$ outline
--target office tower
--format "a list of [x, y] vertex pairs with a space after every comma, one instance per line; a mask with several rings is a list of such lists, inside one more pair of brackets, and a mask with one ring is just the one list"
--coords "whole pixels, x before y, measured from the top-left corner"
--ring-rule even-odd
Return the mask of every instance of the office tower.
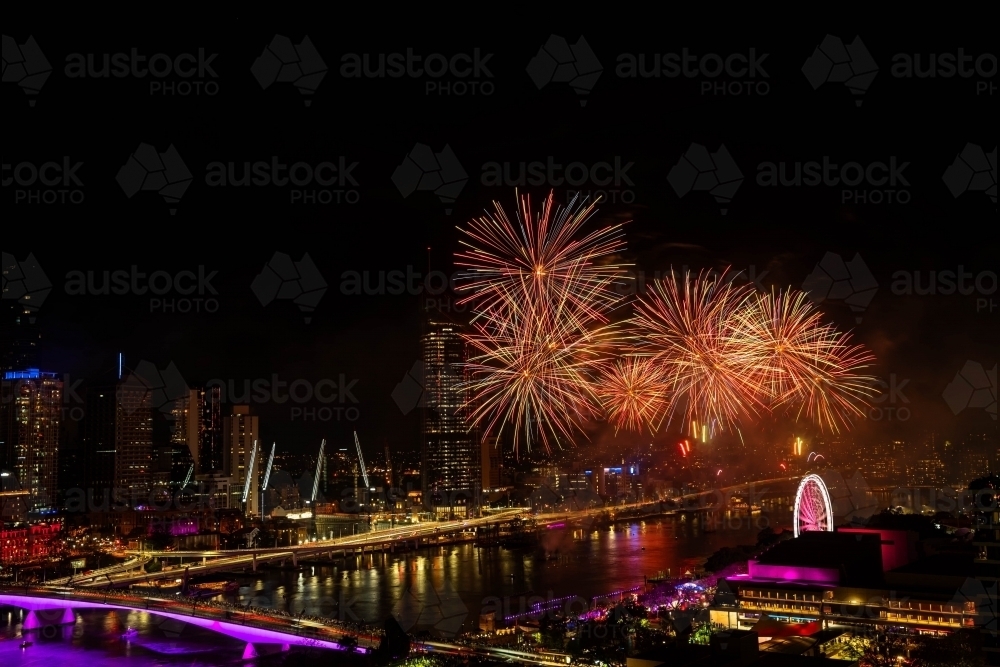
[[482, 489], [498, 489], [501, 485], [501, 458], [500, 438], [495, 437], [482, 437], [480, 458], [481, 464], [482, 479], [481, 486]]
[[217, 472], [225, 472], [229, 465], [224, 453], [224, 430], [221, 386], [210, 386], [198, 391], [198, 404], [201, 418], [199, 440], [198, 469], [199, 473], [206, 474]]
[[182, 450], [186, 449], [189, 453], [191, 462], [198, 468], [200, 449], [200, 435], [201, 415], [199, 398], [201, 391], [197, 389], [190, 389], [186, 394], [175, 400], [172, 406], [170, 416], [172, 432], [171, 437], [171, 444], [175, 449]]
[[124, 490], [128, 490], [130, 495], [140, 497], [148, 493], [150, 482], [149, 478], [152, 455], [152, 415], [151, 396], [144, 386], [134, 380], [120, 382], [117, 386], [116, 425], [115, 432], [115, 487]]
[[465, 410], [470, 392], [463, 384], [463, 363], [466, 358], [466, 350], [460, 326], [436, 316], [430, 320], [421, 341], [421, 350], [424, 367], [424, 406], [422, 410], [422, 454], [421, 477], [425, 502], [435, 513], [445, 515], [466, 514], [470, 506], [477, 502], [481, 479], [479, 459], [480, 447], [475, 433], [465, 422]]
[[6, 450], [6, 466], [16, 474], [22, 489], [29, 492], [27, 503], [29, 510], [52, 508], [56, 505], [59, 448], [62, 410], [63, 380], [55, 373], [44, 372], [33, 368], [24, 370], [8, 370], [3, 373], [2, 400], [0, 404], [0, 437]]
[[38, 367], [38, 347], [40, 339], [40, 332], [34, 316], [34, 312], [19, 302], [11, 303], [6, 301], [6, 294], [2, 308], [2, 323], [0, 323], [0, 371], [15, 370]]
[[91, 387], [87, 393], [82, 453], [84, 462], [85, 490], [97, 506], [102, 505], [102, 497], [111, 492], [121, 499], [136, 504], [148, 500], [152, 451], [152, 415], [151, 396], [141, 381], [125, 378], [114, 383]]
[[255, 515], [259, 513], [261, 469], [263, 456], [258, 442], [258, 450], [253, 458], [253, 470], [250, 469], [255, 442], [259, 441], [259, 417], [250, 414], [250, 405], [234, 405], [224, 420], [224, 447], [227, 459], [224, 472], [232, 478], [232, 491], [236, 496], [230, 502], [229, 507], [241, 507], [242, 499], [246, 497], [244, 510], [247, 515]]

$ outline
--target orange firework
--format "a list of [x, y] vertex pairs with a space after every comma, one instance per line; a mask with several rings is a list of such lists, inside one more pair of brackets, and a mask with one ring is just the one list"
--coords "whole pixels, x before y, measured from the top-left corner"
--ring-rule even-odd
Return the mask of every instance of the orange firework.
[[725, 274], [715, 278], [702, 274], [693, 279], [688, 271], [682, 277], [672, 272], [668, 278], [654, 282], [650, 294], [637, 300], [632, 324], [636, 341], [636, 351], [651, 358], [664, 378], [665, 390], [669, 395], [666, 413], [668, 424], [683, 411], [683, 424], [708, 424], [713, 429], [766, 409], [751, 373], [753, 348], [748, 348], [733, 336], [732, 327], [735, 316], [750, 299], [750, 288], [733, 286]]
[[629, 356], [616, 360], [603, 368], [596, 387], [596, 392], [610, 421], [614, 423], [617, 431], [622, 428], [638, 431], [648, 427], [654, 434], [664, 414], [667, 402], [666, 386], [658, 364], [653, 358]]
[[509, 427], [513, 432], [514, 448], [539, 440], [546, 449], [583, 432], [581, 423], [601, 416], [601, 407], [593, 387], [593, 379], [610, 354], [619, 329], [608, 322], [610, 310], [622, 299], [612, 287], [621, 274], [619, 265], [599, 263], [609, 255], [622, 249], [620, 224], [598, 230], [578, 240], [574, 236], [593, 212], [592, 206], [555, 210], [551, 193], [540, 214], [532, 214], [528, 197], [521, 197], [517, 226], [512, 223], [498, 204], [496, 213], [472, 222], [462, 231], [468, 236], [467, 249], [458, 255], [458, 264], [467, 268], [460, 289], [469, 293], [461, 302], [474, 305], [473, 334], [466, 336], [474, 355], [467, 363], [472, 399], [468, 411], [470, 423], [483, 426], [486, 433], [496, 434]]
[[612, 287], [622, 274], [622, 266], [604, 260], [625, 248], [621, 223], [603, 227], [581, 238], [574, 238], [588, 219], [595, 213], [594, 203], [577, 205], [576, 197], [565, 209], [554, 204], [554, 192], [550, 192], [539, 213], [533, 213], [529, 195], [518, 197], [517, 224], [512, 223], [499, 203], [494, 202], [495, 212], [470, 222], [467, 229], [458, 228], [467, 238], [461, 242], [467, 249], [456, 254], [456, 265], [465, 268], [458, 291], [469, 293], [458, 304], [473, 302], [478, 313], [494, 313], [501, 317], [510, 313], [512, 303], [519, 299], [542, 303], [565, 300], [571, 307], [570, 313], [578, 313], [588, 321], [607, 322], [606, 313], [623, 299]]
[[751, 372], [761, 394], [768, 398], [773, 407], [797, 408], [798, 415], [804, 414], [824, 430], [839, 432], [841, 426], [850, 427], [852, 418], [863, 416], [867, 399], [874, 395], [875, 378], [861, 373], [875, 358], [864, 346], [850, 344], [850, 336], [821, 321], [820, 314], [807, 299], [807, 294], [796, 290], [787, 290], [782, 292], [756, 296], [737, 316], [734, 325], [734, 338], [753, 352], [754, 362]]

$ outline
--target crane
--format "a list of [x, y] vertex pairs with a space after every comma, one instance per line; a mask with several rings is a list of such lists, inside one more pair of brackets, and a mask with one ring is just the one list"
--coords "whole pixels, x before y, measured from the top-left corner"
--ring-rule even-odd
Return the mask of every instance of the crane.
[[195, 468], [194, 464], [192, 464], [187, 472], [184, 480], [180, 488], [179, 494], [180, 492], [181, 494], [190, 482]]
[[252, 451], [244, 483], [244, 487], [242, 501], [245, 504], [247, 500], [251, 484], [257, 451], [257, 440], [254, 440]]
[[319, 489], [320, 475], [323, 465], [323, 461], [326, 439], [322, 439], [318, 457], [316, 470], [314, 478], [314, 482], [311, 497], [311, 502], [315, 503]]
[[273, 465], [275, 455], [276, 443], [272, 443], [272, 449], [270, 453], [264, 477], [262, 487], [262, 491], [266, 491], [268, 486], [269, 480]]
[[354, 436], [360, 469], [366, 490], [370, 489], [370, 484], [358, 438], [356, 430]]
[[264, 499], [273, 465], [276, 447], [276, 442], [273, 442], [261, 488], [260, 513], [262, 520], [264, 517]]

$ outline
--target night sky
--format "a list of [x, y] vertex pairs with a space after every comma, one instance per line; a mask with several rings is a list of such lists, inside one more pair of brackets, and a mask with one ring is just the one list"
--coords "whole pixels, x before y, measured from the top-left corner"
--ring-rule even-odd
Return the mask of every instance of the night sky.
[[[394, 27], [323, 17], [242, 17], [223, 23], [154, 18], [83, 28], [68, 17], [36, 16], [4, 21], [4, 50], [33, 36], [53, 70], [38, 94], [29, 96], [6, 78], [2, 88], [5, 123], [2, 249], [22, 262], [31, 252], [53, 286], [36, 316], [43, 335], [41, 368], [88, 380], [112, 370], [120, 350], [130, 369], [144, 359], [162, 370], [172, 361], [186, 381], [271, 379], [338, 382], [342, 373], [357, 401], [329, 405], [357, 408], [357, 420], [304, 421], [290, 412], [291, 404], [257, 403], [263, 437], [291, 450], [313, 450], [321, 438], [346, 447], [355, 428], [367, 450], [418, 446], [418, 409], [404, 415], [390, 395], [416, 360], [427, 294], [345, 295], [345, 273], [452, 271], [459, 226], [498, 200], [512, 213], [515, 187], [483, 183], [491, 163], [552, 162], [620, 165], [625, 174], [618, 185], [571, 188], [609, 192], [590, 226], [626, 220], [627, 260], [649, 277], [671, 268], [753, 271], [762, 288], [800, 286], [826, 253], [862, 259], [879, 286], [867, 309], [855, 313], [840, 299], [819, 304], [826, 316], [871, 348], [879, 358], [872, 374], [901, 383], [911, 417], [860, 424], [858, 438], [915, 437], [929, 430], [952, 436], [997, 428], [981, 406], [952, 414], [941, 393], [969, 359], [991, 369], [997, 362], [997, 239], [995, 193], [970, 190], [954, 196], [941, 177], [968, 143], [992, 153], [995, 185], [995, 55], [981, 61], [987, 76], [911, 78], [893, 76], [895, 54], [964, 53], [978, 57], [996, 46], [983, 21], [905, 29], [850, 20], [807, 21], [788, 28], [763, 20], [716, 29], [718, 18], [603, 17], [520, 17], [515, 24], [480, 18], [394, 19]], [[70, 273], [131, 270], [212, 273], [217, 312], [185, 313], [152, 310], [149, 295], [70, 295], [66, 288]], [[211, 163], [273, 162], [355, 165], [343, 182], [328, 187], [356, 203], [292, 203], [292, 190], [317, 191], [323, 186], [213, 186], [205, 182]], [[904, 183], [854, 186], [869, 202], [843, 201], [843, 185], [773, 186], [758, 184], [761, 163], [824, 162], [896, 163]], [[344, 54], [407, 53], [491, 54], [479, 76], [345, 78], [340, 71]], [[202, 77], [67, 77], [67, 58], [132, 52], [217, 54]], [[617, 72], [619, 55], [684, 53], [756, 54], [765, 75], [623, 78]], [[307, 252], [328, 286], [309, 323], [294, 302], [277, 299], [263, 306], [250, 285], [277, 251], [297, 261]], [[263, 90], [250, 68], [277, 32], [298, 45], [307, 34], [328, 71], [312, 95], [299, 94], [292, 82], [276, 81]], [[879, 70], [863, 95], [853, 95], [843, 83], [827, 81], [814, 90], [801, 68], [828, 33], [849, 44], [859, 35]], [[171, 204], [153, 190], [127, 197], [115, 177], [143, 142], [164, 154], [172, 144], [193, 178], [179, 202]], [[537, 87], [525, 69], [553, 33], [575, 44], [582, 33], [603, 69], [588, 95], [561, 81]], [[676, 192], [667, 176], [693, 143], [714, 152], [724, 145], [744, 178], [730, 203], [721, 206], [707, 191]], [[402, 195], [391, 175], [418, 142], [439, 154], [447, 144], [469, 177], [452, 205], [429, 190]], [[82, 204], [39, 204], [17, 199], [60, 186], [8, 184], [14, 164], [64, 162], [77, 163]], [[893, 287], [895, 273], [957, 271], [961, 265], [992, 293], [908, 295]], [[149, 94], [154, 81], [166, 86], [200, 81], [217, 94]], [[475, 95], [425, 94], [429, 82], [478, 83]], [[566, 184], [522, 185], [539, 204], [552, 186], [565, 202]], [[719, 82], [754, 94], [711, 94]]]

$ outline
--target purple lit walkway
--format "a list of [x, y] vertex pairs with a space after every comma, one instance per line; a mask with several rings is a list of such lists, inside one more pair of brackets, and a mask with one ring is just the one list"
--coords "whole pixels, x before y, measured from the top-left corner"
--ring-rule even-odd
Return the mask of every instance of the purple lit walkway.
[[[252, 644], [276, 644], [284, 647], [303, 646], [339, 650], [351, 650], [337, 642], [322, 636], [330, 633], [331, 629], [306, 624], [294, 618], [274, 617], [248, 612], [229, 612], [220, 608], [194, 606], [179, 601], [133, 596], [104, 596], [94, 593], [72, 591], [19, 589], [0, 591], [0, 604], [29, 610], [23, 627], [29, 631], [47, 625], [74, 623], [74, 609], [111, 609], [143, 612], [184, 622]], [[363, 653], [370, 652], [370, 648], [359, 647], [353, 650]], [[39, 618], [40, 612], [51, 612], [42, 616], [49, 620]]]

